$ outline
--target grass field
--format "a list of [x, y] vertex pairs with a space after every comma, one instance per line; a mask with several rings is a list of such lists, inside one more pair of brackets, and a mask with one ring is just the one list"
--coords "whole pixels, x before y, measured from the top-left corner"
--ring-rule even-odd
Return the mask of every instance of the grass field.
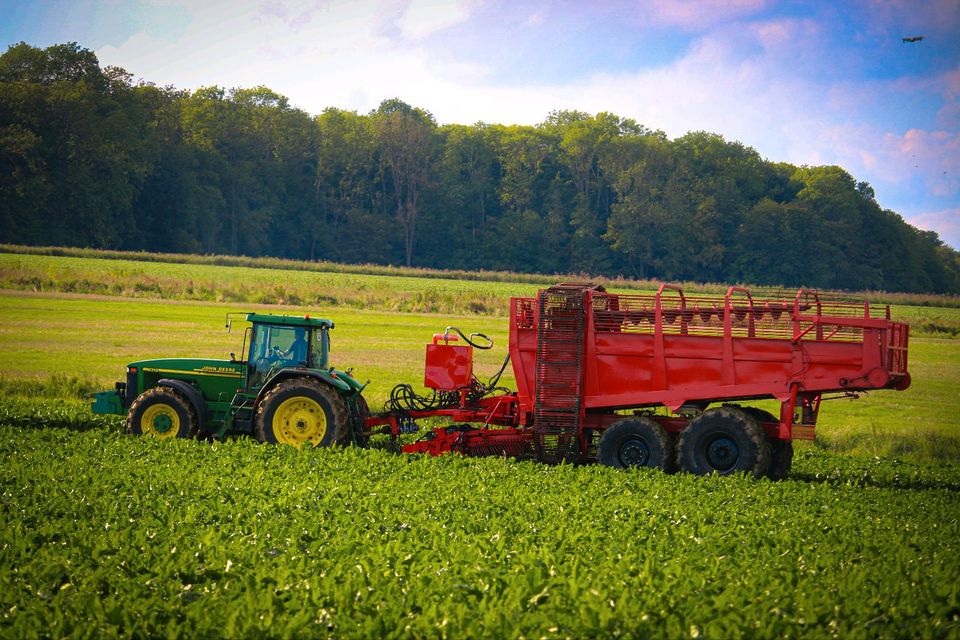
[[[171, 262], [144, 262], [117, 258], [75, 257], [6, 253], [0, 252], [0, 289], [55, 293], [98, 294], [131, 298], [291, 305], [405, 312], [507, 316], [510, 296], [531, 296], [539, 289], [556, 282], [555, 277], [535, 280], [528, 276], [517, 282], [458, 280], [445, 278], [374, 274], [283, 270], [257, 267]], [[915, 335], [928, 335], [936, 337], [960, 337], [960, 297], [916, 296], [920, 304], [893, 304], [892, 311], [895, 317], [912, 323]], [[607, 282], [608, 290], [616, 292], [654, 292], [658, 284], [653, 282], [627, 283]], [[719, 285], [690, 285], [689, 292], [721, 293], [723, 288]], [[898, 299], [897, 295], [877, 294], [882, 298]], [[932, 306], [940, 301], [945, 306]]]
[[6, 254], [0, 253], [0, 288], [56, 292], [101, 294], [126, 297], [264, 304], [301, 304], [410, 312], [476, 313], [506, 315], [509, 295], [529, 295], [537, 290], [538, 284], [518, 284], [346, 273], [325, 273], [246, 267], [173, 263], [151, 263], [99, 258], [83, 258]]
[[[81, 270], [95, 280], [154, 278], [158, 267], [184, 270], [163, 277], [240, 283], [256, 277], [260, 289], [278, 286], [375, 291], [368, 306], [320, 300], [305, 307], [171, 299], [25, 290], [0, 290], [0, 427], [7, 436], [0, 445], [0, 528], [0, 637], [68, 636], [293, 637], [905, 637], [960, 638], [960, 416], [955, 404], [960, 382], [960, 341], [949, 332], [930, 330], [911, 340], [912, 387], [905, 392], [879, 391], [859, 400], [824, 403], [816, 445], [800, 444], [791, 478], [781, 483], [568, 466], [553, 467], [501, 459], [415, 458], [359, 449], [298, 451], [240, 440], [213, 444], [190, 441], [162, 443], [122, 435], [122, 417], [93, 417], [81, 395], [121, 379], [126, 362], [156, 356], [196, 355], [222, 358], [241, 350], [243, 322], [226, 334], [223, 315], [232, 310], [306, 311], [334, 319], [332, 362], [372, 381], [367, 394], [376, 407], [396, 382], [419, 382], [425, 343], [448, 325], [491, 334], [497, 347], [476, 354], [478, 376], [492, 376], [506, 355], [507, 329], [503, 312], [466, 313], [457, 291], [486, 290], [492, 309], [510, 295], [529, 294], [536, 286], [362, 274], [302, 274], [256, 269], [28, 256], [49, 261], [28, 266], [64, 283]], [[960, 310], [897, 306], [894, 316], [951, 326]], [[413, 313], [393, 310], [394, 301], [443, 298], [457, 312]], [[0, 255], [0, 271], [22, 256]]]

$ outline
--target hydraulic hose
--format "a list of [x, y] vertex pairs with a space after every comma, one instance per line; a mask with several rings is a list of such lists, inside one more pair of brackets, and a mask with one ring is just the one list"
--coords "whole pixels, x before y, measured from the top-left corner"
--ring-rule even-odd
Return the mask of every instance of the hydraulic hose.
[[[475, 348], [483, 350], [487, 350], [493, 348], [493, 340], [484, 334], [480, 333], [474, 333], [467, 337], [458, 327], [448, 326], [445, 330], [444, 337], [446, 338], [452, 331], [461, 337], [466, 343]], [[479, 344], [473, 341], [474, 338], [481, 338], [487, 342], [484, 344]]]

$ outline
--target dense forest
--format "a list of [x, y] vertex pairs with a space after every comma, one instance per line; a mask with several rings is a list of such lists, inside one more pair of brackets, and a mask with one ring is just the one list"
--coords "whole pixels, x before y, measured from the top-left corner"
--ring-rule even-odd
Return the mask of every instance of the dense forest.
[[438, 124], [429, 112], [393, 98], [367, 114], [330, 108], [315, 117], [291, 106], [286, 98], [265, 87], [185, 91], [136, 81], [124, 69], [100, 66], [94, 53], [73, 43], [40, 49], [21, 42], [0, 55], [0, 242], [176, 252], [208, 253], [545, 273], [579, 273], [703, 281], [730, 281], [837, 288], [960, 293], [960, 255], [931, 232], [918, 230], [876, 202], [872, 188], [836, 166], [800, 167], [763, 160], [754, 150], [711, 133], [697, 131], [671, 141], [663, 132], [609, 113], [553, 112], [538, 126]]

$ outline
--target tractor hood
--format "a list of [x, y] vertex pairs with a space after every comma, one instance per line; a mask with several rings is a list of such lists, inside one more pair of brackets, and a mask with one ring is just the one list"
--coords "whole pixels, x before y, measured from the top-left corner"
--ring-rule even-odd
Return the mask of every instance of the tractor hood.
[[182, 358], [166, 358], [162, 359], [144, 360], [131, 363], [127, 367], [128, 373], [149, 374], [158, 374], [162, 377], [184, 375], [192, 379], [200, 377], [215, 378], [228, 378], [239, 379], [243, 377], [244, 364], [240, 362], [233, 362], [228, 360], [214, 359]]

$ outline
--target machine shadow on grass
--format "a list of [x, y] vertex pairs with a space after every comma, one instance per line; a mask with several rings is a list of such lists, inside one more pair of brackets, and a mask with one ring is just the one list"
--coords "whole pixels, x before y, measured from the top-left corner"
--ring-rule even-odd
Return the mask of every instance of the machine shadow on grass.
[[863, 488], [868, 487], [875, 488], [901, 490], [918, 491], [946, 490], [952, 492], [960, 492], [960, 482], [944, 480], [930, 480], [919, 478], [906, 479], [897, 477], [889, 478], [875, 478], [867, 474], [859, 476], [848, 474], [837, 475], [802, 472], [803, 473], [792, 473], [782, 482], [801, 482], [809, 484], [827, 484], [833, 487], [852, 487]]
[[[817, 485], [825, 484], [839, 488], [873, 488], [914, 491], [939, 491], [960, 492], [960, 480], [936, 477], [940, 466], [954, 467], [952, 462], [934, 462], [924, 465], [901, 461], [887, 457], [867, 458], [820, 449], [809, 452], [821, 460], [823, 471], [794, 470], [781, 482]], [[63, 406], [63, 400], [49, 399], [19, 399], [7, 397], [0, 399], [0, 428], [18, 428], [34, 430], [51, 429], [64, 429], [77, 432], [85, 432], [103, 429], [112, 433], [125, 433], [124, 418], [109, 416], [92, 416], [83, 405], [75, 411]], [[368, 442], [368, 449], [399, 454], [400, 443], [395, 443], [387, 436], [375, 436]], [[951, 468], [948, 475], [958, 475]], [[415, 440], [415, 436], [409, 435], [405, 439]], [[197, 440], [198, 444], [214, 440]], [[229, 439], [247, 438], [239, 435]]]

